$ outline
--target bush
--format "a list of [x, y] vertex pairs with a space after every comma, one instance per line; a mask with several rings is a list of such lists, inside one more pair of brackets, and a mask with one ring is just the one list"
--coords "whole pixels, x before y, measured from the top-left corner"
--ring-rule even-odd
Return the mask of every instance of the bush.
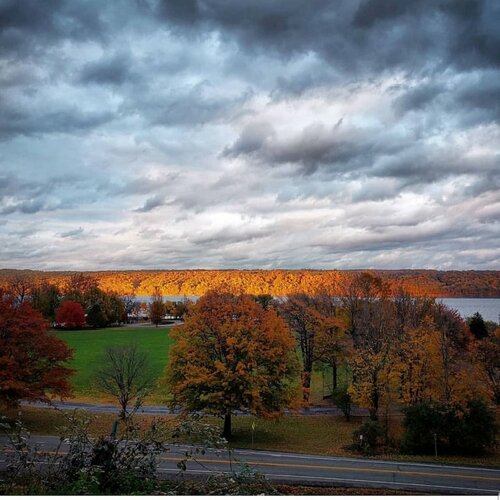
[[353, 433], [353, 444], [350, 449], [368, 454], [374, 454], [378, 452], [383, 445], [385, 433], [383, 427], [379, 422], [371, 420], [367, 420], [364, 424]]
[[438, 449], [442, 452], [450, 448], [450, 440], [453, 441], [453, 437], [459, 432], [458, 428], [459, 424], [454, 408], [448, 405], [435, 402], [423, 402], [411, 405], [403, 409], [404, 415], [404, 434], [402, 442], [402, 451], [414, 454], [433, 454], [435, 449], [435, 434], [437, 442]]
[[350, 395], [345, 388], [338, 388], [333, 391], [332, 398], [333, 403], [342, 411], [347, 421], [349, 422], [352, 408], [352, 399]]
[[413, 454], [434, 454], [436, 445], [439, 454], [448, 453], [480, 453], [493, 446], [495, 442], [496, 430], [495, 413], [489, 409], [486, 403], [479, 399], [468, 401], [465, 406], [445, 404], [431, 401], [414, 404], [404, 409], [404, 434], [402, 444], [402, 451]]
[[461, 420], [461, 433], [460, 448], [466, 453], [478, 454], [483, 453], [488, 449], [493, 448], [496, 443], [496, 436], [498, 429], [496, 422], [496, 418], [495, 411], [488, 406], [484, 400], [480, 399], [475, 399], [467, 401], [465, 411]]

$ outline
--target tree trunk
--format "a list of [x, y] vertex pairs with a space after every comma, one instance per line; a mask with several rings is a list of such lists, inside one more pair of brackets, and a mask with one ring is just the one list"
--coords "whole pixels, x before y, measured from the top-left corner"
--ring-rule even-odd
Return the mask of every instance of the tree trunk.
[[332, 363], [332, 374], [333, 390], [337, 389], [337, 365], [336, 363]]
[[231, 427], [231, 413], [227, 413], [224, 417], [223, 437], [229, 440], [232, 436]]

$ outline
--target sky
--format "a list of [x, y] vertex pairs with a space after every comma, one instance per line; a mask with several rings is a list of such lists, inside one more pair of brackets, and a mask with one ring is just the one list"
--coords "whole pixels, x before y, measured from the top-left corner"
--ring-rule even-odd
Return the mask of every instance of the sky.
[[500, 269], [500, 2], [496, 0], [344, 0], [262, 0], [258, 1], [188, 0], [113, 0], [0, 0], [0, 268], [26, 268], [43, 270], [289, 268], [339, 269], [372, 268]]

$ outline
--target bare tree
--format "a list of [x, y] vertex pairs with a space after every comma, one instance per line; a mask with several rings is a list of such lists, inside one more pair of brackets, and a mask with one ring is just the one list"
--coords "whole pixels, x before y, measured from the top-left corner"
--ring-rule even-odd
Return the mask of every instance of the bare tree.
[[131, 344], [126, 346], [117, 346], [107, 348], [103, 362], [102, 368], [97, 372], [96, 381], [98, 388], [107, 394], [117, 398], [121, 408], [120, 417], [123, 421], [129, 417], [128, 410], [129, 406], [133, 403], [135, 409], [139, 408], [152, 387], [153, 378], [151, 374], [148, 358], [146, 354], [138, 349], [137, 345]]
[[9, 278], [7, 286], [8, 291], [12, 294], [18, 305], [29, 299], [32, 291], [34, 287], [34, 283], [31, 277], [21, 273], [17, 273]]

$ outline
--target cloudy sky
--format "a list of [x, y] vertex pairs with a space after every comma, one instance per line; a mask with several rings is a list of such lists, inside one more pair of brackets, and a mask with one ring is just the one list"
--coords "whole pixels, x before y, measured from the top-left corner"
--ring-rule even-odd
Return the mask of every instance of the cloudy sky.
[[43, 269], [235, 268], [395, 268], [500, 269], [500, 2], [467, 0], [433, 1], [371, 0], [262, 0], [258, 1], [190, 0], [83, 1], [67, 0], [0, 0], [0, 267]]

